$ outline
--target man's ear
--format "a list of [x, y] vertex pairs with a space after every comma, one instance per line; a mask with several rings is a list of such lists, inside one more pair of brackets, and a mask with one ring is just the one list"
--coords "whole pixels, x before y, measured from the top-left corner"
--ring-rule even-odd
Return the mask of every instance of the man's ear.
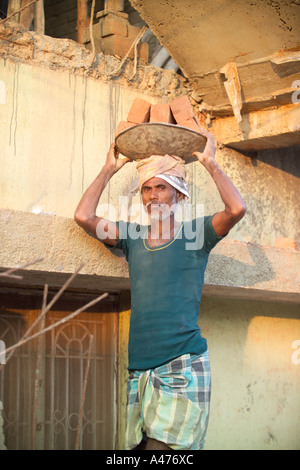
[[176, 198], [177, 202], [181, 202], [179, 201], [183, 200], [184, 196], [184, 194], [177, 190], [176, 193], [177, 191]]

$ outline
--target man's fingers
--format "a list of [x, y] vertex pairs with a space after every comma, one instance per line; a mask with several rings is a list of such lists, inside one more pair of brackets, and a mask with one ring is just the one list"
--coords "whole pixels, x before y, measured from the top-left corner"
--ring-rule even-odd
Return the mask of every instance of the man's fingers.
[[200, 155], [201, 157], [201, 153], [198, 151], [196, 151], [192, 153], [192, 156], [196, 156], [198, 159]]
[[114, 146], [114, 154], [117, 159], [119, 156], [119, 151], [115, 143]]
[[199, 126], [199, 129], [200, 133], [207, 137], [207, 139], [211, 139], [214, 138], [214, 135], [206, 129], [202, 127]]
[[116, 148], [114, 143], [112, 143], [109, 148], [107, 155], [107, 157], [111, 157], [114, 156], [115, 158], [116, 154]]
[[119, 157], [118, 162], [120, 166], [120, 168], [124, 166], [125, 164], [133, 161], [133, 160], [127, 157], [126, 158], [122, 158], [120, 159]]
[[200, 133], [201, 133], [206, 136], [211, 133], [208, 132], [210, 131], [208, 131], [202, 127], [200, 125], [199, 128]]

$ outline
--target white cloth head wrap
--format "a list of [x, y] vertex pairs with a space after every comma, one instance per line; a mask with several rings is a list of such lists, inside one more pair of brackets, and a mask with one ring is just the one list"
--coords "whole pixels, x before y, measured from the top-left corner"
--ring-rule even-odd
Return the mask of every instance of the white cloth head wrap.
[[188, 198], [190, 198], [188, 187], [186, 181], [182, 178], [177, 177], [173, 175], [163, 174], [159, 174], [155, 176], [164, 180], [174, 187], [176, 189], [182, 193]]
[[139, 172], [139, 189], [141, 190], [144, 183], [154, 177], [159, 177], [169, 183], [176, 189], [184, 194], [188, 198], [190, 197], [186, 181], [186, 172], [184, 160], [176, 156], [171, 156], [166, 154], [165, 156], [154, 155], [146, 159], [140, 160], [137, 165], [137, 168]]

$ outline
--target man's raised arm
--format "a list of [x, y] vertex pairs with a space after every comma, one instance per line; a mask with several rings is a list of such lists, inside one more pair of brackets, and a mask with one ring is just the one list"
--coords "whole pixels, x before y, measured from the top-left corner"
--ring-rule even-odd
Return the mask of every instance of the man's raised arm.
[[194, 152], [201, 164], [205, 167], [212, 177], [218, 189], [220, 195], [225, 206], [224, 210], [215, 214], [212, 219], [212, 224], [217, 234], [221, 236], [226, 235], [233, 226], [245, 215], [246, 209], [246, 205], [238, 191], [233, 184], [220, 168], [216, 162], [215, 159], [216, 146], [214, 136], [210, 133], [202, 129], [201, 131], [207, 138], [206, 146], [203, 152]]
[[100, 221], [105, 224], [103, 228], [107, 236], [102, 240], [113, 246], [116, 244], [118, 237], [118, 231], [115, 223], [96, 216], [96, 210], [102, 193], [112, 176], [128, 162], [133, 161], [128, 158], [119, 159], [119, 154], [114, 143], [111, 145], [107, 154], [106, 162], [104, 166], [97, 177], [84, 193], [75, 211], [74, 218], [77, 224], [84, 229], [97, 237], [97, 226]]

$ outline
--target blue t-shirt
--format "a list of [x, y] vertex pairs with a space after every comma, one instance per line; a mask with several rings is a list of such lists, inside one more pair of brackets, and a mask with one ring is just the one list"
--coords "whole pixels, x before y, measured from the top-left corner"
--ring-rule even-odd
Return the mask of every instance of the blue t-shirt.
[[210, 251], [223, 237], [217, 235], [212, 225], [212, 216], [208, 216], [181, 225], [173, 239], [164, 245], [157, 247], [150, 247], [147, 243], [148, 227], [121, 221], [117, 223], [119, 230], [119, 240], [113, 248], [121, 249], [125, 255], [128, 262], [131, 288], [131, 311], [129, 341], [129, 370], [145, 370], [157, 367], [170, 361], [175, 358], [187, 353], [201, 354], [207, 350], [207, 344], [206, 339], [202, 337], [198, 323], [199, 309], [204, 281], [204, 275]]

